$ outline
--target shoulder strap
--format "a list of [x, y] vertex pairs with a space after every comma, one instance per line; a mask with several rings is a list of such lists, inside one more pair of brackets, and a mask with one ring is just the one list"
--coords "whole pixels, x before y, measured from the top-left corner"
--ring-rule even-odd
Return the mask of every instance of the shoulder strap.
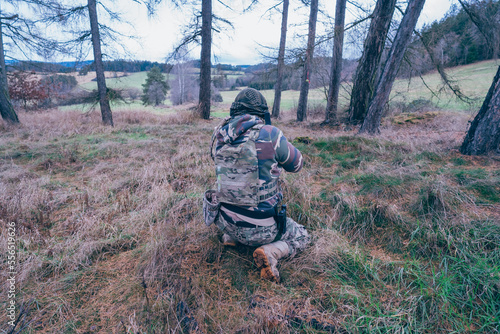
[[213, 134], [212, 135], [210, 149], [210, 155], [213, 161], [215, 158], [214, 152], [215, 148], [214, 145], [216, 138], [218, 132], [219, 132], [222, 127], [228, 124], [230, 119], [231, 119], [231, 116], [227, 116], [214, 130]]

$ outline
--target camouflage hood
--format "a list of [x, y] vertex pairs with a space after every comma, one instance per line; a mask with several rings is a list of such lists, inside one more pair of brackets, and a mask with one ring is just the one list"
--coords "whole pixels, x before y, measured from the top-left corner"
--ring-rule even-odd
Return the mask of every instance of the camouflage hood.
[[264, 119], [266, 124], [270, 125], [271, 123], [270, 115], [265, 97], [257, 90], [252, 88], [245, 88], [236, 96], [235, 100], [232, 104], [230, 108], [230, 116], [233, 117], [245, 114], [254, 115]]
[[229, 123], [223, 126], [219, 131], [217, 137], [221, 136], [223, 142], [227, 144], [231, 144], [236, 141], [251, 128], [257, 124], [264, 123], [259, 117], [253, 115], [245, 114], [234, 117], [230, 119]]

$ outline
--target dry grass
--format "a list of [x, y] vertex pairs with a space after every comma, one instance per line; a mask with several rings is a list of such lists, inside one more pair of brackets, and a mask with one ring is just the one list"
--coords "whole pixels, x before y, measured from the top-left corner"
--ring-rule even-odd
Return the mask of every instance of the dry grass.
[[[184, 331], [211, 333], [386, 332], [437, 332], [467, 328], [491, 332], [496, 331], [494, 311], [499, 298], [498, 258], [500, 213], [495, 192], [499, 190], [498, 162], [491, 158], [463, 157], [456, 151], [467, 125], [468, 115], [437, 113], [415, 124], [398, 124], [387, 118], [379, 138], [355, 136], [355, 130], [321, 128], [316, 121], [298, 125], [286, 111], [278, 124], [290, 140], [308, 135], [312, 143], [295, 143], [304, 153], [306, 165], [302, 173], [285, 175], [282, 186], [292, 217], [309, 228], [315, 242], [295, 259], [281, 263], [282, 285], [260, 280], [248, 248], [223, 249], [216, 228], [203, 226], [201, 211], [201, 194], [213, 185], [215, 175], [208, 151], [211, 133], [219, 120], [196, 120], [191, 111], [178, 108], [176, 113], [161, 115], [133, 111], [114, 113], [115, 128], [101, 126], [99, 115], [57, 111], [21, 115], [21, 127], [0, 126], [0, 242], [7, 243], [6, 222], [15, 221], [18, 228], [19, 285], [22, 289], [16, 301], [26, 304], [25, 332], [112, 333], [176, 333]], [[471, 295], [480, 282], [484, 290]], [[456, 289], [447, 288], [446, 282], [454, 282]], [[2, 272], [2, 290], [7, 286]]]

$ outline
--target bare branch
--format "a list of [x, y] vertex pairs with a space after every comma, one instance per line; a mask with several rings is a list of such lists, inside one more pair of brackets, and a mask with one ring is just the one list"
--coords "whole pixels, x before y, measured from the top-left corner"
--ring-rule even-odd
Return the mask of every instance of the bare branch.
[[441, 63], [437, 62], [434, 57], [433, 53], [428, 44], [422, 35], [418, 31], [414, 30], [414, 33], [419, 37], [433, 64], [439, 73], [444, 84], [452, 91], [454, 95], [462, 101], [470, 104], [473, 100], [461, 92], [459, 85], [453, 85], [453, 81], [449, 79]]

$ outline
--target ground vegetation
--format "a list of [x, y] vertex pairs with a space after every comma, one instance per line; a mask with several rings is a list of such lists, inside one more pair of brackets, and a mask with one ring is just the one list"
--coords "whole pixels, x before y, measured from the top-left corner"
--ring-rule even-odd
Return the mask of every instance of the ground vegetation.
[[[467, 156], [458, 152], [472, 114], [453, 106], [446, 110], [407, 93], [409, 100], [392, 101], [392, 110], [383, 118], [378, 137], [357, 136], [357, 129], [326, 129], [318, 125], [323, 119], [324, 105], [318, 118], [300, 124], [295, 121], [294, 97], [284, 91], [281, 119], [274, 122], [304, 154], [305, 168], [300, 174], [286, 174], [281, 184], [291, 217], [308, 228], [314, 239], [310, 247], [293, 259], [280, 262], [281, 284], [261, 280], [252, 259], [252, 248], [223, 248], [217, 228], [202, 224], [201, 195], [214, 185], [215, 173], [208, 149], [213, 128], [225, 117], [236, 92], [222, 91], [225, 101], [213, 111], [211, 120], [200, 120], [191, 113], [196, 104], [144, 110], [136, 106], [114, 112], [115, 127], [103, 126], [97, 113], [80, 113], [76, 108], [19, 114], [22, 126], [0, 125], [0, 242], [7, 243], [7, 222], [16, 223], [19, 293], [16, 297], [23, 310], [16, 330], [29, 333], [80, 332], [249, 332], [309, 333], [410, 332], [465, 332], [490, 333], [498, 331], [500, 247], [500, 179], [498, 158], [491, 156]], [[465, 77], [483, 76], [489, 62], [468, 68]], [[4, 283], [7, 273], [2, 270], [0, 278]], [[10, 330], [2, 320], [1, 330]]]

